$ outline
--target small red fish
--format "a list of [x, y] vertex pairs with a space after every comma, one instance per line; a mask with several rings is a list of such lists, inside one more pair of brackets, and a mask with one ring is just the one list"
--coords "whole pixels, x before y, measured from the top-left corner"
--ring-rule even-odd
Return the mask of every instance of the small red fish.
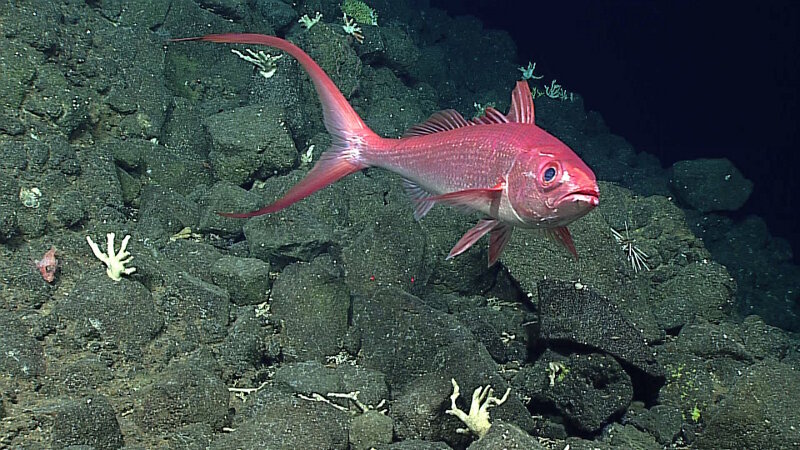
[[510, 111], [505, 115], [492, 108], [486, 108], [485, 116], [468, 121], [453, 109], [434, 113], [426, 122], [413, 126], [401, 139], [384, 139], [368, 128], [330, 79], [313, 59], [292, 43], [273, 36], [234, 33], [182, 39], [176, 41], [198, 40], [221, 43], [257, 44], [277, 48], [296, 58], [310, 76], [323, 107], [324, 123], [333, 140], [332, 146], [301, 181], [275, 202], [259, 210], [245, 213], [220, 213], [225, 217], [248, 218], [281, 210], [348, 175], [368, 167], [378, 167], [400, 174], [405, 179], [405, 189], [415, 201], [414, 217], [419, 220], [439, 201], [469, 210], [480, 211], [487, 216], [461, 238], [448, 255], [448, 259], [464, 252], [485, 234], [490, 233], [489, 266], [496, 262], [511, 236], [514, 227], [541, 229], [563, 245], [577, 258], [577, 252], [566, 225], [588, 213], [599, 203], [599, 190], [594, 173], [567, 145], [535, 125], [532, 95], [526, 81], [519, 81], [513, 91]]
[[58, 262], [55, 256], [56, 250], [54, 246], [43, 255], [42, 260], [36, 260], [35, 264], [45, 281], [49, 283], [53, 283], [58, 263]]

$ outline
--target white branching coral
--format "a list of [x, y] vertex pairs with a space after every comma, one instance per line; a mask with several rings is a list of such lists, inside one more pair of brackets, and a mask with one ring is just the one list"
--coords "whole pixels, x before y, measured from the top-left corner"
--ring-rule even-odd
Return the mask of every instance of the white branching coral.
[[494, 391], [489, 385], [477, 387], [474, 391], [472, 397], [472, 401], [468, 414], [458, 408], [456, 404], [456, 401], [460, 394], [459, 386], [454, 378], [450, 380], [453, 386], [453, 392], [450, 397], [451, 403], [451, 408], [445, 411], [447, 414], [454, 415], [467, 425], [467, 429], [460, 428], [456, 430], [459, 433], [471, 433], [477, 435], [479, 439], [486, 435], [491, 427], [490, 418], [488, 408], [503, 404], [507, 399], [510, 393], [510, 388], [507, 389], [505, 393], [500, 399], [493, 396]]
[[277, 61], [284, 55], [279, 55], [273, 56], [262, 51], [255, 52], [249, 49], [245, 49], [248, 55], [246, 55], [234, 49], [230, 51], [242, 59], [256, 66], [258, 73], [266, 79], [270, 78], [277, 72]]
[[124, 267], [134, 258], [125, 250], [131, 235], [126, 235], [121, 243], [119, 251], [115, 253], [114, 248], [115, 233], [107, 233], [107, 254], [101, 252], [96, 243], [92, 240], [90, 236], [86, 236], [87, 241], [95, 256], [107, 266], [107, 274], [113, 281], [119, 281], [122, 275], [129, 275], [136, 271], [136, 267]]
[[298, 21], [304, 27], [307, 29], [310, 29], [319, 22], [323, 15], [319, 12], [316, 12], [315, 18], [310, 18], [307, 14], [303, 15]]
[[344, 24], [342, 27], [346, 34], [353, 36], [354, 39], [362, 45], [364, 41], [364, 37], [362, 33], [362, 29], [360, 27], [352, 17], [348, 17], [347, 13], [343, 13], [343, 20]]

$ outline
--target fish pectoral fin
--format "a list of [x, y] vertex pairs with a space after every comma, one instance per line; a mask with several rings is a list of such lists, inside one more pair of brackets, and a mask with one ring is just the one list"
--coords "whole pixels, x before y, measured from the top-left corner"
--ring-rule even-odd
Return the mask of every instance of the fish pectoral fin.
[[428, 197], [425, 201], [441, 201], [453, 206], [477, 209], [477, 205], [488, 203], [492, 211], [496, 211], [499, 207], [502, 192], [506, 187], [505, 181], [501, 181], [495, 186], [488, 188], [477, 188], [458, 191]]
[[465, 233], [462, 237], [451, 250], [446, 258], [448, 260], [463, 253], [482, 237], [498, 225], [499, 221], [495, 219], [481, 219], [475, 226]]
[[578, 261], [578, 254], [571, 235], [566, 226], [546, 230], [545, 232], [548, 237], [557, 242], [563, 245], [573, 256]]
[[514, 228], [510, 225], [499, 222], [491, 231], [488, 260], [488, 266], [491, 267], [499, 258], [510, 239]]

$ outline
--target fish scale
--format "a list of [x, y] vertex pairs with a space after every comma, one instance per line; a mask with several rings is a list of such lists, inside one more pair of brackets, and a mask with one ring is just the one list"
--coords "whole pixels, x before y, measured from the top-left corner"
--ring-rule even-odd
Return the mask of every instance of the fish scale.
[[[467, 127], [461, 133], [447, 132], [438, 133], [434, 135], [409, 137], [406, 142], [398, 141], [395, 147], [378, 151], [369, 152], [364, 158], [375, 166], [389, 170], [418, 183], [432, 193], [440, 194], [460, 190], [494, 186], [507, 175], [518, 151], [502, 144], [503, 140], [497, 140], [498, 133], [491, 130], [482, 130], [475, 127]], [[480, 128], [499, 128], [493, 125], [487, 125]]]

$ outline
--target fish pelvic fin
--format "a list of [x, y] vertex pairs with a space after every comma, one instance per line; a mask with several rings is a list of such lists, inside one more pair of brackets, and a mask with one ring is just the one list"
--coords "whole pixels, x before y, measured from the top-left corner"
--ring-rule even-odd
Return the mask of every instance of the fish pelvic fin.
[[348, 102], [330, 78], [314, 60], [300, 48], [288, 41], [274, 36], [248, 33], [226, 33], [179, 39], [173, 41], [198, 41], [262, 45], [282, 50], [296, 59], [308, 74], [321, 101], [325, 127], [332, 137], [332, 146], [321, 158], [304, 179], [294, 186], [279, 200], [259, 210], [246, 213], [221, 213], [224, 217], [247, 218], [279, 211], [348, 175], [368, 167], [367, 150], [384, 146], [387, 140], [381, 138], [368, 127]]
[[514, 228], [507, 224], [499, 223], [491, 230], [488, 260], [488, 266], [491, 267], [499, 259], [511, 237]]
[[571, 234], [566, 226], [560, 227], [546, 230], [545, 233], [549, 238], [556, 242], [560, 244], [569, 251], [576, 261], [579, 259], [577, 251]]
[[414, 212], [413, 216], [416, 221], [420, 221], [432, 208], [436, 202], [432, 200], [429, 200], [433, 195], [420, 186], [415, 182], [404, 177], [403, 182], [403, 186], [405, 191], [411, 198], [414, 202]]

